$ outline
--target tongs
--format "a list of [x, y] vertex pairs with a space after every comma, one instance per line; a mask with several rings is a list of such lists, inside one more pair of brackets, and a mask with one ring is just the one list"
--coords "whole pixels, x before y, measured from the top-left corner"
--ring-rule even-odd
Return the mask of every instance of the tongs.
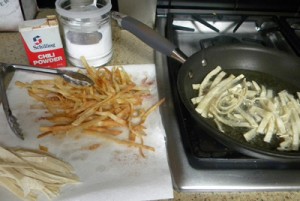
[[24, 140], [24, 136], [21, 129], [16, 117], [13, 115], [9, 105], [4, 81], [7, 74], [12, 71], [16, 70], [20, 70], [36, 72], [52, 74], [60, 76], [66, 81], [72, 83], [76, 85], [85, 86], [90, 86], [94, 84], [92, 80], [88, 77], [85, 75], [75, 71], [58, 69], [45, 68], [41, 68], [37, 67], [23, 65], [11, 64], [0, 63], [0, 93], [1, 97], [0, 101], [2, 101], [3, 110], [4, 110], [8, 123], [10, 127], [16, 136], [23, 140]]

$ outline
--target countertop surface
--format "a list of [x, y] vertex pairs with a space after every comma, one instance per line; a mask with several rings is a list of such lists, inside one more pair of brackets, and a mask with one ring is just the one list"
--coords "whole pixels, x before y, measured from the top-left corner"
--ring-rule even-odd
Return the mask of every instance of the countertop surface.
[[[114, 21], [112, 22], [113, 32], [113, 56], [111, 61], [107, 65], [137, 64], [147, 64], [154, 63], [154, 53], [152, 49], [126, 31], [120, 29]], [[293, 201], [300, 200], [300, 192], [296, 191], [280, 192], [195, 192], [191, 193], [174, 191], [174, 200], [189, 201], [203, 200], [207, 201], [216, 200], [224, 201], [231, 200], [245, 200], [249, 201], [260, 200], [284, 201], [293, 200]], [[5, 63], [24, 64], [28, 64], [27, 58], [20, 36], [18, 32], [2, 32], [0, 35], [0, 42], [1, 46], [0, 51], [0, 61]], [[54, 13], [55, 10], [47, 9], [45, 10], [41, 10], [38, 14], [38, 19]], [[299, 177], [294, 179], [300, 179]]]

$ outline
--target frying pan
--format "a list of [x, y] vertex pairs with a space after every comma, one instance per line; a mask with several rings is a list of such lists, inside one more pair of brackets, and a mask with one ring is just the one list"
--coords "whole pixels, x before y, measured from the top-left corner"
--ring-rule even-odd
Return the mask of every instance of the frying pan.
[[290, 91], [295, 92], [300, 89], [300, 58], [286, 54], [276, 50], [254, 46], [240, 44], [217, 46], [212, 47], [199, 51], [188, 58], [173, 44], [142, 23], [130, 17], [117, 12], [113, 12], [112, 17], [117, 20], [118, 24], [123, 28], [127, 30], [139, 38], [154, 49], [183, 63], [178, 73], [177, 86], [178, 92], [183, 103], [193, 118], [207, 133], [226, 146], [239, 152], [252, 157], [287, 162], [300, 162], [300, 151], [289, 152], [276, 150], [276, 146], [268, 146], [265, 144], [247, 142], [243, 138], [236, 135], [225, 134], [220, 132], [213, 123], [202, 117], [195, 110], [195, 106], [191, 103], [191, 98], [195, 97], [197, 92], [192, 89], [192, 84], [201, 83], [206, 75], [217, 66], [221, 66], [224, 71], [234, 72], [242, 70], [248, 80], [248, 75], [257, 74], [262, 77], [261, 81], [265, 81], [279, 84], [278, 87], [283, 89], [287, 88]]

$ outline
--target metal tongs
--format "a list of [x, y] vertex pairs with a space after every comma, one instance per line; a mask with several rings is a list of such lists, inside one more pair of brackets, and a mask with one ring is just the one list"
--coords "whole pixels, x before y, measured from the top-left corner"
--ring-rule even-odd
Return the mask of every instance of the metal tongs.
[[24, 140], [24, 136], [15, 116], [13, 115], [11, 110], [9, 104], [6, 92], [5, 83], [4, 81], [6, 76], [8, 73], [16, 70], [20, 70], [36, 72], [52, 74], [60, 76], [66, 81], [72, 83], [76, 85], [85, 86], [90, 86], [94, 84], [94, 83], [90, 78], [85, 75], [75, 71], [58, 69], [45, 68], [41, 68], [30, 66], [22, 65], [10, 64], [0, 63], [0, 104], [2, 100], [2, 103], [3, 109], [5, 113], [8, 123], [10, 127], [16, 136], [23, 140]]

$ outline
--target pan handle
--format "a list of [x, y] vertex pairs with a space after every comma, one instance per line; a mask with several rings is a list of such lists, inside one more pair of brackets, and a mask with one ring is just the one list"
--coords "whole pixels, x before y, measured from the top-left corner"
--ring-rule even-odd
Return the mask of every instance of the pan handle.
[[165, 38], [160, 35], [155, 31], [146, 25], [139, 21], [129, 16], [120, 13], [115, 11], [114, 11], [110, 14], [112, 14], [112, 18], [116, 20], [118, 22], [119, 26], [128, 31], [137, 37], [142, 41], [154, 49], [170, 57], [175, 59], [180, 62], [183, 63], [187, 60], [187, 56], [178, 49], [175, 45]]

